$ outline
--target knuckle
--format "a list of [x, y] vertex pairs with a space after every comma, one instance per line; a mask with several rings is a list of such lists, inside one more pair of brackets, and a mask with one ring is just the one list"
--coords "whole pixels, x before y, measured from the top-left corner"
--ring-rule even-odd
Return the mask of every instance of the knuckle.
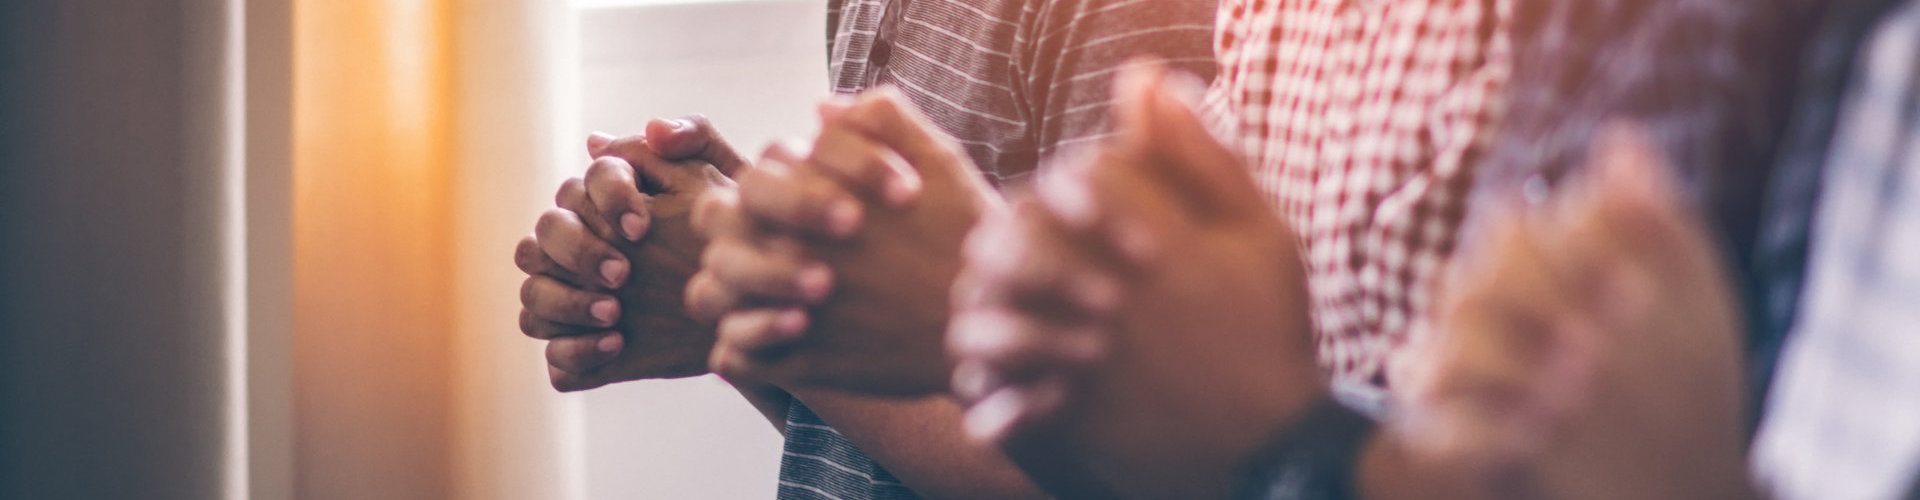
[[699, 197], [696, 201], [692, 211], [690, 223], [695, 232], [699, 233], [703, 238], [711, 239], [715, 237], [715, 218], [724, 203], [723, 196], [715, 192], [709, 192]]
[[561, 228], [573, 222], [576, 218], [572, 212], [562, 208], [554, 208], [546, 211], [537, 219], [535, 227], [535, 238], [542, 241], [550, 239]]
[[698, 277], [703, 277], [723, 266], [728, 257], [727, 253], [737, 244], [730, 238], [717, 240], [711, 243], [701, 255], [700, 265], [702, 270]]
[[592, 365], [590, 357], [580, 344], [581, 339], [567, 338], [565, 343], [557, 339], [548, 343], [548, 358], [551, 365], [560, 367], [565, 371], [576, 373], [581, 373], [590, 369]]
[[550, 366], [550, 383], [555, 390], [561, 392], [575, 392], [594, 388], [598, 386], [592, 383], [582, 376], [561, 370]]
[[563, 372], [571, 373], [570, 365], [566, 363], [566, 357], [563, 351], [563, 343], [558, 341], [548, 341], [544, 349], [544, 355], [550, 367], [553, 367]]
[[529, 274], [534, 274], [543, 270], [542, 262], [544, 254], [535, 238], [528, 236], [521, 239], [516, 245], [513, 258], [517, 268]]
[[743, 336], [746, 332], [746, 314], [735, 313], [722, 316], [716, 325], [716, 334], [719, 342], [726, 343], [733, 347], [737, 347], [744, 338]]
[[595, 161], [605, 158], [610, 158], [622, 160], [626, 160], [650, 153], [652, 149], [643, 133], [618, 137], [605, 147], [602, 154]]
[[531, 309], [536, 302], [537, 290], [536, 291], [537, 284], [540, 278], [536, 277], [530, 277], [524, 280], [520, 289], [520, 300], [524, 308]]
[[717, 315], [715, 311], [722, 309], [719, 304], [723, 299], [712, 280], [709, 271], [703, 270], [690, 278], [684, 294], [688, 313], [698, 319], [705, 321], [714, 320]]
[[519, 326], [523, 334], [534, 337], [539, 338], [543, 332], [539, 329], [539, 324], [536, 320], [531, 311], [523, 307], [519, 314], [518, 318]]
[[630, 176], [632, 168], [627, 160], [616, 157], [602, 157], [593, 161], [587, 171], [585, 183], [589, 191], [599, 188], [605, 188], [613, 186]]
[[583, 199], [585, 194], [585, 181], [580, 177], [572, 177], [562, 182], [555, 195], [555, 201], [556, 205], [564, 207], [576, 204], [578, 200]]
[[597, 267], [600, 262], [608, 260], [626, 260], [622, 256], [603, 240], [591, 235], [576, 239], [576, 243], [565, 249], [569, 253], [572, 260], [582, 268], [574, 271], [597, 277], [600, 271]]

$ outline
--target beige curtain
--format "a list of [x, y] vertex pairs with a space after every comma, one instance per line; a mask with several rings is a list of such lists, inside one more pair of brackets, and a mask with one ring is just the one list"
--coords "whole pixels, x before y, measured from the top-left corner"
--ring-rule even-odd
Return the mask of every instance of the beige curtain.
[[293, 5], [293, 490], [297, 498], [578, 498], [577, 483], [566, 478], [568, 428], [573, 427], [560, 398], [547, 388], [538, 345], [515, 332], [517, 277], [508, 258], [514, 239], [527, 230], [544, 197], [535, 186], [552, 184], [545, 173], [558, 148], [552, 138], [552, 23], [565, 2], [413, 0], [294, 0]]

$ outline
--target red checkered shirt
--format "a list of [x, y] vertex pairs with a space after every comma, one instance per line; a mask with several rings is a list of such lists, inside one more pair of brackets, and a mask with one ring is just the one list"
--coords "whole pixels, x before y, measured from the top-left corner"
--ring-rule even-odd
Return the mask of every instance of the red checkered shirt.
[[1224, 130], [1240, 139], [1258, 185], [1271, 195], [1302, 240], [1321, 362], [1337, 380], [1385, 386], [1387, 356], [1405, 340], [1432, 301], [1431, 284], [1451, 251], [1465, 210], [1470, 178], [1494, 128], [1510, 60], [1505, 31], [1511, 0], [1223, 0], [1217, 17], [1216, 50], [1222, 67], [1207, 100]]

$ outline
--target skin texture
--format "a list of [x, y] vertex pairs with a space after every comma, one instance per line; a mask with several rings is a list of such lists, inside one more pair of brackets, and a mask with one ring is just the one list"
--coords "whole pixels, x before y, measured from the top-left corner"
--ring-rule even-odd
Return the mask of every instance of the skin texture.
[[742, 174], [738, 196], [712, 196], [700, 207], [701, 230], [712, 238], [701, 274], [689, 288], [689, 308], [719, 318], [720, 341], [711, 364], [721, 374], [794, 385], [881, 395], [908, 396], [943, 393], [951, 374], [941, 339], [948, 319], [949, 285], [958, 272], [960, 243], [982, 213], [999, 209], [1000, 199], [958, 147], [929, 124], [899, 94], [884, 89], [821, 107], [822, 131], [806, 151], [779, 145], [770, 148], [755, 168]]
[[[1009, 450], [1068, 450], [1131, 498], [1208, 498], [1222, 496], [1229, 472], [1319, 393], [1300, 313], [1297, 265], [1286, 233], [1243, 179], [1205, 165], [1235, 165], [1228, 155], [1190, 146], [1210, 143], [1150, 75], [1133, 75], [1136, 91], [1121, 98], [1128, 137], [1097, 160], [1101, 167], [1042, 180], [1039, 201], [1017, 201], [1009, 218], [988, 218], [972, 236], [950, 340], [959, 361], [954, 390], [969, 401], [968, 430]], [[1450, 499], [1753, 498], [1744, 476], [1736, 316], [1724, 273], [1703, 228], [1679, 201], [1662, 161], [1638, 133], [1614, 132], [1597, 149], [1595, 173], [1585, 185], [1539, 210], [1504, 208], [1456, 266], [1432, 335], [1413, 349], [1403, 409], [1363, 451], [1358, 479], [1364, 497], [1379, 499]]]
[[1492, 213], [1485, 238], [1458, 262], [1437, 319], [1438, 334], [1417, 346], [1406, 420], [1394, 433], [1407, 455], [1446, 458], [1478, 465], [1487, 491], [1509, 498], [1572, 499], [1633, 498], [1659, 499], [1755, 497], [1745, 478], [1738, 325], [1728, 280], [1702, 224], [1680, 199], [1665, 162], [1641, 132], [1615, 127], [1599, 142], [1585, 183], [1533, 210], [1514, 205]]
[[[998, 448], [968, 440], [961, 430], [962, 407], [945, 393], [949, 372], [941, 343], [947, 320], [949, 282], [957, 272], [962, 238], [980, 215], [1000, 210], [1000, 200], [961, 153], [893, 92], [881, 88], [850, 101], [822, 105], [823, 131], [811, 148], [774, 146], [756, 168], [742, 173], [740, 193], [717, 193], [702, 203], [699, 226], [713, 236], [703, 271], [689, 288], [689, 308], [722, 317], [712, 364], [716, 372], [735, 378], [775, 380], [925, 498], [1097, 498], [1117, 497], [1073, 463], [1026, 456], [1017, 467]], [[1021, 470], [1045, 473], [1038, 487]], [[901, 400], [893, 396], [935, 393]]]
[[515, 263], [530, 276], [522, 288], [521, 330], [531, 337], [547, 340], [550, 380], [561, 391], [583, 390], [621, 381], [694, 376], [707, 373], [705, 360], [713, 341], [712, 326], [687, 316], [681, 304], [686, 281], [695, 271], [702, 242], [690, 227], [693, 202], [708, 190], [733, 188], [723, 169], [738, 169], [742, 163], [701, 118], [696, 118], [657, 122], [651, 126], [653, 144], [644, 137], [613, 138], [597, 136], [589, 141], [590, 152], [597, 156], [584, 177], [567, 180], [556, 195], [556, 207], [540, 217], [534, 236], [522, 240], [516, 249]]
[[1123, 136], [1085, 165], [1039, 180], [1038, 199], [1016, 203], [1010, 216], [986, 220], [969, 238], [966, 269], [954, 293], [957, 312], [948, 339], [959, 362], [955, 392], [975, 401], [968, 414], [968, 431], [1014, 452], [1068, 453], [1127, 496], [1138, 498], [1213, 498], [1225, 495], [1229, 471], [1325, 390], [1313, 359], [1306, 313], [1304, 273], [1289, 227], [1269, 209], [1238, 158], [1209, 134], [1181, 95], [1196, 92], [1198, 83], [1168, 77], [1160, 66], [1148, 64], [1129, 70], [1120, 86], [1117, 107]]
[[[524, 313], [522, 331], [536, 338], [551, 339], [548, 352], [556, 389], [581, 390], [623, 380], [704, 373], [710, 354], [704, 346], [713, 343], [714, 325], [687, 314], [679, 299], [703, 251], [687, 252], [688, 240], [703, 246], [702, 238], [685, 239], [680, 228], [687, 219], [677, 202], [662, 208], [664, 183], [654, 183], [646, 176], [588, 175], [563, 185], [560, 209], [546, 216], [550, 238], [531, 237], [516, 250], [516, 262], [530, 274], [558, 282], [522, 288], [527, 310], [573, 319], [569, 324]], [[737, 375], [727, 379], [778, 429], [783, 426], [789, 402], [796, 396], [925, 498], [1047, 498], [998, 450], [968, 441], [959, 431], [960, 406], [949, 397], [933, 396], [909, 400], [883, 399], [800, 386], [793, 390]], [[589, 149], [597, 155], [618, 154], [629, 165], [652, 165], [655, 157], [683, 159], [669, 166], [700, 172], [714, 198], [737, 198], [736, 190], [712, 173], [740, 177], [753, 169], [702, 118], [694, 117], [678, 121], [654, 121], [644, 137], [589, 139]], [[660, 277], [644, 291], [626, 290], [647, 279], [609, 279], [592, 273], [600, 261], [630, 262], [636, 274], [658, 271]], [[642, 323], [622, 315], [617, 328], [591, 318], [591, 303], [618, 298], [619, 311], [653, 310], [656, 317]], [[669, 350], [635, 350], [627, 339], [657, 334], [659, 343], [680, 346]], [[649, 253], [627, 251], [669, 238], [677, 242]], [[619, 162], [604, 161], [594, 168], [620, 174]], [[569, 258], [579, 272], [560, 265], [555, 255], [583, 255]], [[617, 343], [611, 351], [598, 351], [596, 344], [610, 338]], [[589, 193], [584, 203], [568, 191]], [[792, 187], [769, 184], [776, 191]]]

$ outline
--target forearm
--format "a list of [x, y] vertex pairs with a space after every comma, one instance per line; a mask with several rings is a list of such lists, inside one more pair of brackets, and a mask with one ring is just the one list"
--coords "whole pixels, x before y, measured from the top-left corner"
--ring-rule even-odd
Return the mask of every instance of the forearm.
[[[1453, 457], [1438, 459], [1416, 453], [1392, 431], [1378, 433], [1366, 444], [1356, 464], [1355, 479], [1357, 500], [1439, 500], [1505, 498], [1669, 498], [1676, 499], [1709, 498], [1736, 500], [1764, 500], [1735, 462], [1719, 468], [1733, 470], [1732, 474], [1710, 472], [1716, 467], [1704, 467], [1688, 471], [1682, 480], [1666, 484], [1654, 480], [1639, 484], [1625, 484], [1633, 482], [1603, 482], [1596, 485], [1606, 490], [1563, 490], [1529, 482], [1527, 471], [1503, 470], [1492, 464], [1473, 460], [1480, 457]], [[1650, 488], [1633, 493], [1637, 488]]]
[[815, 389], [801, 389], [793, 393], [841, 434], [923, 497], [931, 499], [964, 498], [1038, 499], [1047, 497], [1025, 474], [1000, 452], [968, 439], [961, 430], [963, 410], [956, 402], [943, 395], [914, 399], [883, 399]]
[[1467, 483], [1460, 474], [1447, 474], [1434, 464], [1420, 462], [1391, 432], [1383, 432], [1367, 442], [1362, 450], [1355, 470], [1356, 500], [1440, 500], [1460, 498], [1488, 498], [1481, 495], [1470, 494]]

